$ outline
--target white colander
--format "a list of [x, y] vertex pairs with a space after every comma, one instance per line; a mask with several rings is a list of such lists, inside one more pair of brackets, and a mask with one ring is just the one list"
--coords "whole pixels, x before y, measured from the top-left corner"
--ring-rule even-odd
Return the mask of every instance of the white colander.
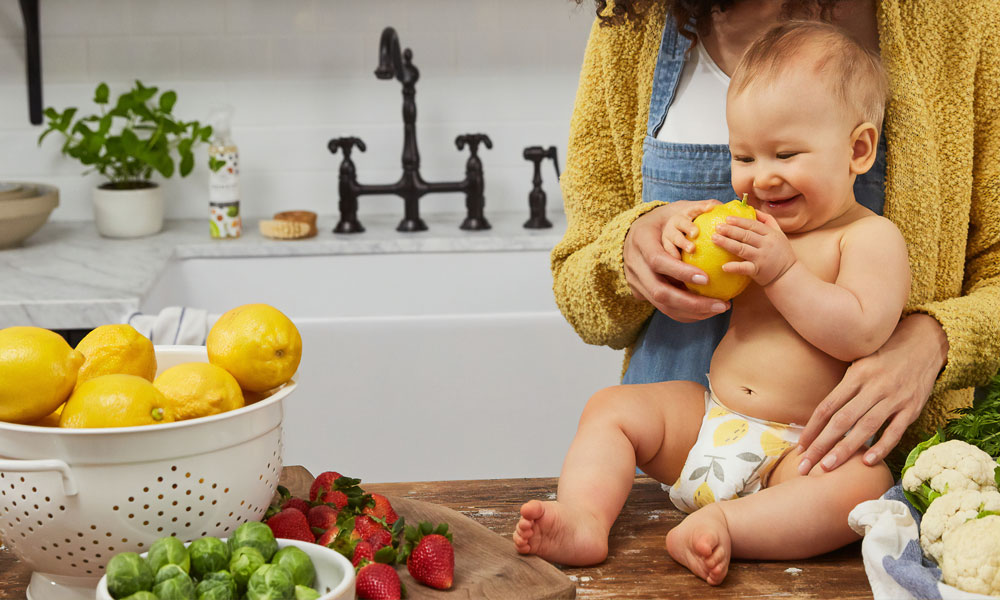
[[[272, 396], [243, 408], [204, 418], [152, 426], [90, 429], [65, 429], [0, 423], [0, 534], [5, 545], [34, 571], [27, 592], [29, 600], [93, 600], [98, 581], [110, 556], [123, 551], [144, 552], [155, 539], [172, 534], [186, 541], [207, 535], [225, 537], [241, 523], [263, 517], [281, 473], [283, 401], [297, 386], [291, 382]], [[159, 372], [182, 362], [207, 361], [206, 348], [199, 346], [156, 346]]]

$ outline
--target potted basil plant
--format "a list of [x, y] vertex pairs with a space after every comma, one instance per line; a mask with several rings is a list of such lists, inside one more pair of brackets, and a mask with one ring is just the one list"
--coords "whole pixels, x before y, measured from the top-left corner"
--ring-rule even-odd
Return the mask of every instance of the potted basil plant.
[[168, 179], [176, 172], [182, 177], [187, 176], [195, 166], [193, 150], [197, 145], [209, 141], [213, 129], [196, 121], [183, 122], [171, 114], [178, 96], [174, 91], [164, 91], [157, 96], [158, 88], [146, 86], [136, 79], [135, 85], [111, 104], [108, 84], [102, 83], [97, 86], [93, 100], [100, 110], [100, 114], [78, 115], [78, 108], [70, 107], [60, 112], [50, 106], [44, 113], [49, 123], [38, 139], [39, 146], [51, 132], [59, 132], [64, 138], [62, 153], [79, 161], [88, 168], [84, 173], [98, 172], [106, 179], [93, 193], [95, 223], [100, 234], [106, 237], [119, 238], [141, 237], [159, 232], [162, 228], [164, 210], [160, 187], [152, 179], [154, 173]]

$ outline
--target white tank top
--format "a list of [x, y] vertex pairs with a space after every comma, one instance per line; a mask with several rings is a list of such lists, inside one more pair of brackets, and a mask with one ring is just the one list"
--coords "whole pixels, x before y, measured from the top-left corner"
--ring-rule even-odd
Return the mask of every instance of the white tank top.
[[697, 42], [684, 65], [673, 101], [668, 109], [665, 120], [656, 137], [660, 141], [677, 143], [700, 144], [728, 144], [728, 132], [725, 115], [727, 90], [730, 79], [714, 62], [701, 43]]

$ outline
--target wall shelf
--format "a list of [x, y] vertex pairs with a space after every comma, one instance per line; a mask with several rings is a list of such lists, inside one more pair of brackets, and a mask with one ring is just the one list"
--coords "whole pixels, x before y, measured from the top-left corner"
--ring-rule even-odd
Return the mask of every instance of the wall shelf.
[[24, 24], [26, 55], [26, 64], [28, 99], [29, 117], [31, 123], [37, 125], [42, 123], [41, 59], [40, 54], [39, 19], [39, 0], [19, 0]]

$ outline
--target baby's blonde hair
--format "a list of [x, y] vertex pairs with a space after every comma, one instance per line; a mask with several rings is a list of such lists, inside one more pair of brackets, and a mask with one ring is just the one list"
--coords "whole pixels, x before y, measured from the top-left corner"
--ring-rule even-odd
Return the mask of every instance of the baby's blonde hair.
[[816, 73], [827, 75], [830, 91], [834, 92], [845, 107], [859, 118], [858, 124], [868, 121], [881, 129], [888, 90], [887, 78], [879, 57], [867, 50], [838, 27], [824, 22], [790, 20], [775, 26], [751, 45], [743, 55], [731, 78], [730, 93], [740, 94], [754, 83], [769, 83], [795, 64], [802, 64], [799, 54], [803, 50], [812, 50], [813, 68]]

